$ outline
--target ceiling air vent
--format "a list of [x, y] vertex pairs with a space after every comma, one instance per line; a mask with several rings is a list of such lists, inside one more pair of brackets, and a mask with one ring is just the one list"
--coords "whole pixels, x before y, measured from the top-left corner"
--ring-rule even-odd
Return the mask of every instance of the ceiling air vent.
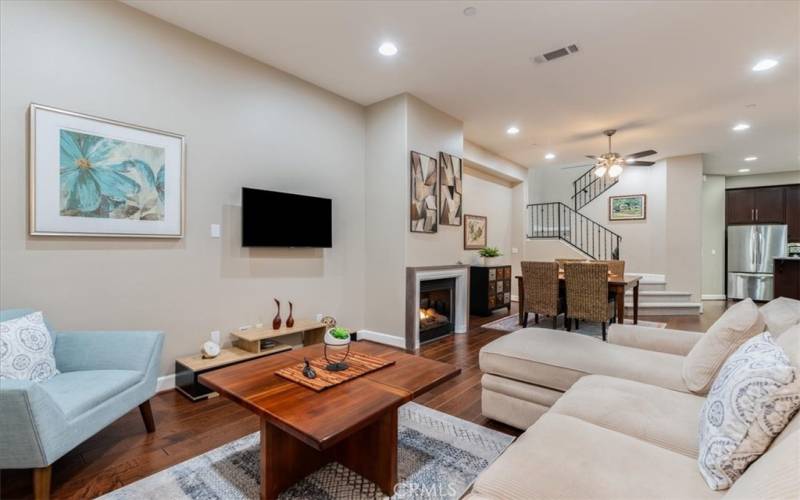
[[569, 46], [545, 53], [531, 58], [532, 61], [536, 63], [543, 63], [552, 61], [556, 59], [570, 55], [576, 53], [579, 49], [577, 45], [571, 44]]

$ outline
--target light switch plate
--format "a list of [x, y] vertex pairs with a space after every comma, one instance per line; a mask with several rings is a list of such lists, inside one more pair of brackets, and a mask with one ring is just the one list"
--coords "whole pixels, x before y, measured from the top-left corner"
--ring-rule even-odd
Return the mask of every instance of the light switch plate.
[[512, 254], [517, 254], [519, 253], [519, 249], [516, 247], [511, 247], [513, 248], [511, 250]]
[[210, 229], [210, 236], [213, 238], [220, 238], [221, 236], [221, 226], [218, 224], [211, 224]]

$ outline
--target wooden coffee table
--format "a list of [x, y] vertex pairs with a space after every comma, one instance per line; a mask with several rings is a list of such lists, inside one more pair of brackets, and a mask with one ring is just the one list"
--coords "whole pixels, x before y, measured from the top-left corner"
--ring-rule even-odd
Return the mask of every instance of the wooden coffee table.
[[398, 349], [366, 341], [351, 344], [352, 351], [394, 360], [395, 364], [320, 392], [315, 391], [275, 375], [276, 370], [302, 361], [304, 357], [311, 359], [321, 356], [323, 347], [316, 345], [230, 366], [200, 376], [201, 383], [256, 413], [261, 419], [261, 473], [260, 494], [262, 499], [276, 498], [285, 489], [331, 461], [336, 461], [376, 483], [385, 494], [392, 495], [397, 481], [397, 407], [460, 373], [460, 369], [452, 365], [408, 354]]

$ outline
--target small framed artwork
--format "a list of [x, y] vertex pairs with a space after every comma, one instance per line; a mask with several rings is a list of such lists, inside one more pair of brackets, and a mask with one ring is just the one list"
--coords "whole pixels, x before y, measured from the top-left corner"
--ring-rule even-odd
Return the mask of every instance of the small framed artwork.
[[464, 249], [471, 250], [483, 248], [487, 246], [487, 219], [485, 216], [469, 215], [464, 215]]
[[184, 136], [176, 134], [31, 103], [30, 110], [29, 192], [30, 212], [30, 235], [182, 238], [184, 229], [185, 181]]
[[437, 200], [439, 175], [437, 160], [424, 154], [412, 151], [410, 157], [410, 232], [436, 233], [438, 228], [438, 205]]
[[463, 204], [462, 183], [462, 162], [461, 158], [445, 153], [440, 152], [439, 157], [440, 185], [439, 189], [440, 193], [439, 200], [439, 223], [443, 225], [454, 226], [460, 226], [462, 223], [462, 208]]
[[646, 219], [646, 194], [636, 194], [638, 195], [614, 196], [609, 197], [609, 220], [613, 221], [628, 220], [642, 220]]

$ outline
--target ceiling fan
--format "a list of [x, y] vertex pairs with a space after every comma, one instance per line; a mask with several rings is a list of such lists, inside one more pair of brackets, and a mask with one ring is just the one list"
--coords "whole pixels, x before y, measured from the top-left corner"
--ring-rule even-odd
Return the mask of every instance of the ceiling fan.
[[598, 156], [592, 155], [585, 155], [589, 158], [595, 161], [594, 167], [594, 173], [598, 178], [607, 175], [612, 178], [616, 178], [622, 173], [623, 165], [636, 166], [652, 166], [656, 162], [648, 161], [639, 161], [638, 158], [647, 157], [658, 153], [654, 150], [647, 150], [624, 156], [624, 157], [616, 153], [611, 151], [611, 137], [616, 133], [616, 129], [610, 129], [603, 132], [608, 138], [609, 152]]

